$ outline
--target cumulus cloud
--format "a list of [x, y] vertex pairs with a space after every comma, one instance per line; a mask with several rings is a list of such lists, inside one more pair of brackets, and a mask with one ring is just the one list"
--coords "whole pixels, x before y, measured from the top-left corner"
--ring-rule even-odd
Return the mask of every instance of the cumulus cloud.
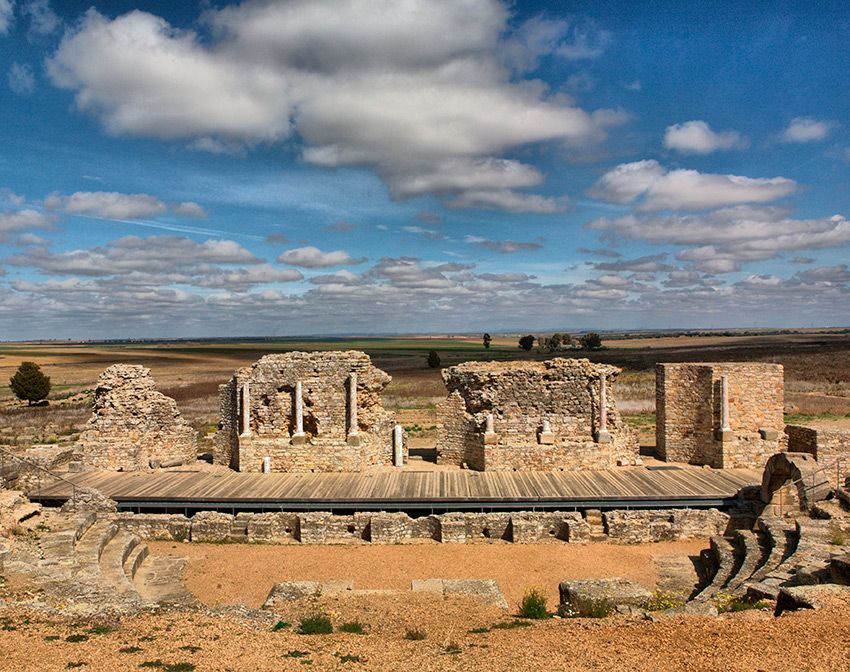
[[21, 64], [17, 62], [13, 62], [8, 71], [7, 78], [9, 88], [14, 92], [20, 95], [28, 95], [33, 93], [35, 89], [35, 77], [32, 68], [27, 64]]
[[[72, 215], [82, 215], [120, 220], [127, 219], [142, 219], [154, 217], [164, 214], [169, 210], [169, 205], [158, 198], [147, 194], [127, 194], [116, 192], [76, 192], [70, 195], [54, 193], [45, 198], [44, 205], [48, 210], [60, 211]], [[178, 215], [197, 219], [206, 218], [207, 214], [199, 204], [192, 202], [175, 203], [170, 208]]]
[[206, 219], [207, 214], [203, 207], [194, 202], [182, 202], [175, 205], [173, 209], [175, 213], [181, 216], [199, 219]]
[[662, 263], [667, 257], [667, 253], [659, 253], [659, 254], [643, 256], [633, 259], [620, 260], [612, 262], [597, 262], [592, 265], [596, 270], [622, 272], [620, 271], [629, 271], [641, 273], [650, 273], [673, 270], [675, 268], [668, 264]]
[[713, 174], [683, 169], [668, 171], [653, 159], [619, 165], [601, 177], [588, 192], [592, 196], [616, 203], [630, 203], [642, 197], [637, 206], [639, 210], [701, 210], [739, 204], [768, 202], [794, 193], [797, 189], [797, 182], [784, 177], [764, 178], [752, 178], [734, 175]]
[[616, 250], [609, 248], [601, 248], [591, 249], [583, 247], [579, 247], [576, 251], [582, 254], [613, 258], [618, 258], [622, 256], [622, 254]]
[[42, 36], [48, 35], [56, 31], [60, 27], [62, 22], [60, 18], [52, 9], [48, 0], [30, 0], [21, 5], [21, 12], [24, 16], [29, 18], [30, 24], [29, 33]]
[[499, 190], [497, 191], [471, 191], [462, 193], [445, 204], [447, 208], [458, 209], [501, 210], [516, 213], [527, 213], [546, 214], [562, 212], [567, 208], [567, 201], [566, 197], [558, 198], [547, 197], [536, 194], [529, 194], [508, 190]]
[[541, 244], [533, 242], [521, 242], [509, 240], [500, 241], [496, 240], [492, 240], [472, 235], [468, 235], [463, 239], [467, 243], [477, 245], [496, 252], [507, 254], [525, 251], [533, 251], [543, 248]]
[[[99, 118], [109, 132], [189, 140], [197, 147], [225, 151], [235, 145], [282, 141], [295, 130], [304, 141], [304, 160], [325, 167], [370, 166], [387, 182], [394, 197], [405, 198], [424, 193], [461, 194], [467, 191], [492, 193], [540, 184], [542, 177], [537, 170], [501, 155], [524, 145], [549, 142], [582, 145], [604, 139], [607, 126], [623, 122], [623, 114], [584, 111], [562, 96], [551, 95], [539, 81], [522, 79], [519, 67], [506, 67], [501, 47], [512, 39], [507, 6], [495, 0], [470, 0], [449, 4], [422, 0], [400, 3], [389, 0], [293, 0], [284, 4], [250, 0], [242, 4], [208, 11], [203, 17], [212, 30], [212, 39], [203, 39], [193, 31], [178, 30], [157, 16], [138, 10], [111, 20], [91, 9], [48, 61], [48, 73], [56, 85], [74, 91], [78, 108]], [[534, 37], [536, 47], [570, 58], [591, 58], [608, 44], [609, 34], [579, 27], [560, 42]], [[489, 195], [487, 207], [497, 207], [507, 199]], [[531, 202], [529, 195], [514, 195], [507, 203]]]
[[665, 147], [684, 153], [701, 154], [707, 154], [716, 151], [747, 147], [747, 140], [736, 131], [714, 132], [706, 122], [701, 120], [694, 120], [679, 124], [675, 124], [667, 127], [663, 142]]
[[780, 136], [783, 142], [790, 143], [803, 143], [822, 140], [826, 138], [827, 136], [835, 126], [834, 122], [828, 121], [817, 120], [811, 117], [798, 117], [793, 119], [784, 130]]
[[23, 209], [25, 210], [0, 212], [0, 241], [4, 240], [11, 233], [33, 229], [51, 229], [55, 221], [55, 217], [51, 216], [50, 214], [31, 209]]
[[0, 35], [5, 35], [9, 30], [14, 18], [14, 0], [0, 0]]
[[346, 251], [340, 250], [325, 252], [314, 246], [307, 246], [289, 250], [283, 253], [277, 258], [278, 262], [306, 268], [321, 268], [342, 265], [354, 265], [364, 263], [367, 258], [354, 258]]

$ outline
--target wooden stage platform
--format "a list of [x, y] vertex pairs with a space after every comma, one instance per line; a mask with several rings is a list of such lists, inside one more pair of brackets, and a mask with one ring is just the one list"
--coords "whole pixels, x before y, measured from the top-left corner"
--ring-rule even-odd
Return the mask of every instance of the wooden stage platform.
[[[685, 466], [668, 465], [649, 467], [625, 467], [608, 470], [556, 472], [480, 472], [465, 470], [437, 471], [390, 470], [355, 474], [329, 473], [246, 473], [184, 469], [152, 472], [86, 472], [66, 476], [77, 485], [96, 488], [116, 501], [123, 510], [182, 512], [212, 509], [225, 511], [370, 510], [427, 510], [435, 512], [458, 510], [565, 510], [591, 508], [725, 507], [733, 505], [742, 486], [761, 484], [761, 471], [739, 469], [713, 470]], [[58, 505], [70, 497], [72, 487], [69, 483], [57, 482], [29, 495], [31, 500]]]

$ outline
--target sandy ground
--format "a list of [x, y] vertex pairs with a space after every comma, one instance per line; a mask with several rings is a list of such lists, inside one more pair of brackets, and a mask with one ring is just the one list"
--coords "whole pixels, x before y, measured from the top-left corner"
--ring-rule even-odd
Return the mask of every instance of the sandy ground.
[[441, 578], [473, 578], [496, 579], [510, 605], [516, 605], [529, 587], [544, 589], [552, 605], [558, 601], [557, 586], [562, 580], [621, 576], [637, 581], [651, 589], [658, 581], [653, 557], [675, 554], [695, 556], [708, 545], [707, 539], [638, 545], [592, 544], [519, 544], [499, 543], [456, 545], [444, 544], [327, 546], [306, 546], [148, 542], [152, 554], [182, 556], [190, 559], [185, 578], [188, 588], [208, 606], [242, 603], [257, 608], [263, 603], [274, 583], [285, 580], [319, 580], [352, 579], [356, 588], [371, 589], [391, 588], [408, 589], [412, 579]]
[[[18, 672], [56, 672], [69, 669], [104, 672], [150, 669], [171, 672], [270, 672], [302, 670], [446, 671], [589, 670], [608, 672], [628, 671], [736, 672], [829, 671], [846, 670], [850, 652], [850, 609], [846, 603], [822, 610], [791, 613], [775, 620], [768, 612], [746, 612], [719, 617], [680, 617], [657, 623], [614, 617], [606, 619], [546, 620], [516, 629], [495, 629], [480, 634], [469, 631], [506, 621], [503, 617], [458, 599], [403, 604], [373, 601], [353, 611], [330, 614], [336, 626], [355, 616], [367, 626], [366, 634], [298, 635], [297, 624], [277, 631], [225, 617], [202, 614], [156, 614], [131, 617], [112, 624], [111, 632], [91, 631], [91, 623], [75, 625], [22, 612], [0, 611], [4, 626], [0, 636], [0, 669]], [[422, 641], [405, 640], [405, 633], [414, 626], [428, 635]]]

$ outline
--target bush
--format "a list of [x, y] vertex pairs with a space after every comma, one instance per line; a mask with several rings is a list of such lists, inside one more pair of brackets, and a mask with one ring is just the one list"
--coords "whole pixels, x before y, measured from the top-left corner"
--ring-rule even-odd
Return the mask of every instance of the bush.
[[586, 350], [595, 350], [602, 347], [602, 340], [598, 333], [591, 332], [581, 336], [579, 339], [579, 343], [582, 348]]
[[520, 338], [518, 342], [520, 348], [527, 352], [531, 350], [533, 346], [536, 339], [533, 335], [527, 335]]
[[338, 629], [342, 632], [354, 634], [365, 634], [365, 626], [357, 620], [352, 622], [347, 622], [342, 624]]
[[33, 362], [26, 361], [21, 363], [16, 372], [10, 379], [10, 387], [12, 391], [18, 399], [27, 401], [29, 406], [46, 398], [50, 392], [51, 386], [50, 378], [44, 375], [38, 365]]
[[532, 619], [543, 619], [549, 616], [546, 603], [546, 598], [539, 589], [533, 588], [526, 591], [520, 603], [518, 614], [520, 617]]
[[419, 641], [427, 639], [427, 633], [423, 630], [415, 629], [411, 629], [406, 631], [404, 638], [411, 641]]
[[489, 333], [484, 333], [483, 338], [483, 345], [485, 349], [489, 349], [491, 344], [492, 338]]
[[431, 368], [439, 368], [441, 364], [441, 360], [438, 354], [435, 350], [431, 350], [428, 355], [427, 360], [428, 366]]
[[329, 634], [333, 632], [333, 627], [329, 617], [322, 615], [317, 615], [300, 620], [299, 634], [307, 635], [320, 634]]

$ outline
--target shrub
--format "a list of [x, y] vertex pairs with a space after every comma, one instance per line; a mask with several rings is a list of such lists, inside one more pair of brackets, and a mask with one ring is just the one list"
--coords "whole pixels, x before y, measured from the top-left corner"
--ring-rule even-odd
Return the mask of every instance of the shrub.
[[427, 360], [428, 366], [431, 368], [439, 368], [441, 364], [441, 360], [438, 353], [434, 350], [431, 350], [428, 355]]
[[715, 599], [715, 605], [720, 613], [737, 612], [754, 609], [759, 610], [768, 609], [772, 607], [772, 603], [766, 600], [758, 600], [754, 601], [748, 597], [744, 596], [738, 596], [727, 593], [718, 593]]
[[527, 335], [520, 338], [518, 342], [520, 348], [527, 352], [531, 350], [533, 346], [536, 339], [533, 335]]
[[595, 350], [602, 347], [602, 340], [598, 333], [591, 332], [581, 336], [579, 339], [579, 343], [582, 349], [589, 350]]
[[300, 620], [299, 634], [307, 635], [322, 634], [329, 634], [333, 632], [333, 627], [329, 618], [324, 615], [316, 615]]
[[21, 363], [16, 372], [10, 379], [10, 387], [12, 391], [18, 399], [27, 401], [29, 405], [42, 400], [48, 396], [51, 388], [50, 378], [44, 375], [38, 365], [33, 362], [26, 361]]
[[365, 634], [365, 626], [357, 620], [352, 622], [347, 622], [342, 624], [338, 629], [342, 632], [354, 634]]
[[543, 619], [549, 616], [546, 603], [546, 598], [539, 589], [533, 588], [526, 591], [520, 603], [518, 613], [520, 617], [532, 619]]
[[427, 639], [427, 634], [424, 630], [414, 629], [409, 629], [405, 634], [404, 638], [411, 641], [419, 641]]
[[529, 627], [532, 625], [528, 622], [514, 619], [516, 620], [498, 623], [497, 623], [492, 626], [492, 629], [513, 629], [523, 627]]
[[847, 542], [845, 535], [842, 530], [836, 527], [831, 528], [829, 543], [832, 545], [840, 546], [844, 546]]
[[488, 333], [484, 333], [483, 338], [483, 345], [485, 349], [489, 349], [491, 344], [492, 338], [490, 334]]
[[279, 631], [283, 629], [291, 627], [289, 623], [281, 620], [281, 621], [276, 622], [272, 628], [273, 631]]
[[660, 589], [656, 589], [647, 601], [644, 607], [647, 611], [661, 611], [678, 607], [683, 605], [686, 600], [680, 593], [672, 592], [667, 592]]

